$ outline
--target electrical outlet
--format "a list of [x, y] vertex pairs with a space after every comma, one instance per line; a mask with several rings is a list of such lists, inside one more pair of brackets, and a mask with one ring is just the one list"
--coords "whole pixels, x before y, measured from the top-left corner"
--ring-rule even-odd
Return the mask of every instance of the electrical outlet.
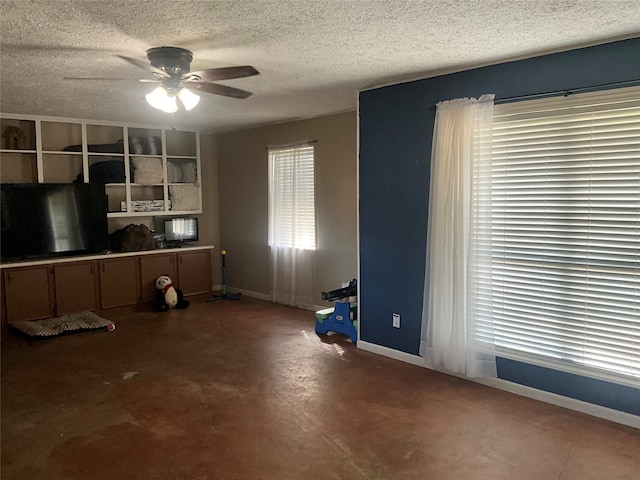
[[400, 314], [396, 313], [394, 313], [393, 316], [393, 327], [398, 328], [400, 328]]

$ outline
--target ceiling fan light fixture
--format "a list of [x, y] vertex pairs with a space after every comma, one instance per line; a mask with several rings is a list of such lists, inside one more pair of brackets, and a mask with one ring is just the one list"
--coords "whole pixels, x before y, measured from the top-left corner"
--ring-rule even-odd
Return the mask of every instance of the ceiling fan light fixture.
[[181, 88], [179, 92], [178, 91], [178, 96], [187, 111], [191, 110], [198, 104], [200, 100], [200, 96], [194, 93], [186, 88]]
[[174, 113], [178, 110], [178, 106], [177, 104], [175, 95], [170, 95], [166, 97], [164, 106], [162, 110], [167, 113]]
[[157, 109], [162, 109], [164, 103], [164, 99], [169, 95], [165, 88], [160, 86], [160, 87], [155, 88], [152, 92], [148, 93], [145, 97], [148, 103], [153, 107]]
[[167, 113], [172, 113], [177, 112], [178, 108], [175, 95], [170, 94], [168, 90], [164, 86], [159, 86], [150, 93], [145, 96], [146, 100], [151, 106], [155, 108], [163, 111]]

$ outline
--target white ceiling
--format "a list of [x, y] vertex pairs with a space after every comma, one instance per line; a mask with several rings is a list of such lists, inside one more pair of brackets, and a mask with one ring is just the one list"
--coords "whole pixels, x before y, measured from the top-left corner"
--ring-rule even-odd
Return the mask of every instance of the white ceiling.
[[[193, 127], [208, 131], [222, 131], [322, 115], [355, 109], [358, 89], [408, 78], [418, 78], [513, 58], [640, 35], [640, 2], [636, 0], [232, 0], [228, 1], [188, 0], [126, 0], [122, 1], [0, 0], [0, 69], [1, 73], [0, 108], [2, 112]], [[219, 82], [253, 92], [250, 98], [241, 100], [205, 94], [195, 110], [171, 115], [160, 112], [147, 105], [143, 96], [154, 86], [136, 81], [151, 75], [114, 55], [125, 55], [146, 62], [145, 49], [158, 46], [179, 46], [194, 51], [192, 70], [252, 64], [262, 75]], [[120, 81], [63, 79], [64, 77], [122, 77]]]

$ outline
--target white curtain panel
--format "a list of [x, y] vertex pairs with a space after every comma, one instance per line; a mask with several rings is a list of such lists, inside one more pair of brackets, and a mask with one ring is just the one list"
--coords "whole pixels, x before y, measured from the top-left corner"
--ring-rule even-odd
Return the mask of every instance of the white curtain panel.
[[271, 290], [272, 301], [288, 305], [301, 306], [313, 306], [312, 283], [313, 271], [312, 267], [315, 248], [314, 165], [314, 146], [309, 144], [270, 150], [269, 178], [270, 184], [269, 211], [269, 241], [271, 256], [271, 273], [272, 277]]
[[431, 367], [470, 377], [496, 377], [496, 367], [491, 328], [484, 322], [480, 326], [475, 321], [476, 301], [474, 275], [479, 267], [477, 251], [481, 246], [483, 232], [476, 226], [474, 210], [483, 204], [482, 184], [486, 147], [490, 140], [493, 105], [493, 95], [484, 95], [479, 100], [466, 98], [440, 102], [437, 106], [432, 149], [427, 254], [420, 353]]
[[312, 259], [313, 251], [300, 248], [295, 248], [284, 246], [271, 246], [272, 274], [272, 301], [286, 305], [301, 306], [313, 306], [312, 285]]

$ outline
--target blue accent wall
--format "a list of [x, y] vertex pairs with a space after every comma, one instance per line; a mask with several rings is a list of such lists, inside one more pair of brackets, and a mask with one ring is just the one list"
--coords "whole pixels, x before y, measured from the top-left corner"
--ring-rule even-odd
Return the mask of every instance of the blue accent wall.
[[[419, 354], [425, 265], [430, 157], [436, 102], [463, 97], [477, 97], [486, 93], [495, 94], [497, 99], [563, 90], [594, 87], [599, 85], [640, 79], [640, 38], [617, 42], [511, 62], [361, 92], [359, 100], [360, 134], [359, 158], [360, 262], [360, 340], [413, 354]], [[527, 365], [499, 362], [499, 375], [512, 381], [628, 412], [627, 403], [595, 399], [589, 392], [609, 387], [595, 381], [575, 379], [576, 389], [566, 388], [567, 378], [544, 385], [537, 381], [534, 373]], [[635, 401], [637, 414], [638, 389], [631, 389], [618, 394]], [[401, 329], [392, 328], [392, 313], [401, 314]]]
[[497, 358], [498, 376], [505, 380], [576, 399], [640, 416], [640, 389], [629, 386], [586, 377], [504, 358]]

